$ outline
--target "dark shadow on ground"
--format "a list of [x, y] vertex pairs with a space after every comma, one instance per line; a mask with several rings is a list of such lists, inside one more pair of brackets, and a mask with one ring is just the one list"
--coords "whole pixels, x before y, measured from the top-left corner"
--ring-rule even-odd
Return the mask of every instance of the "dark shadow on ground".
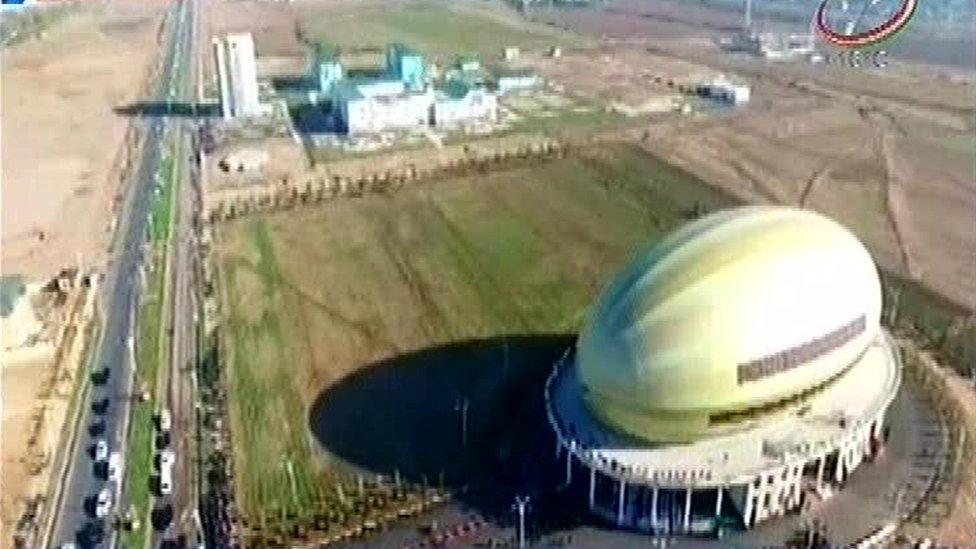
[[112, 111], [121, 116], [148, 117], [170, 117], [193, 118], [205, 118], [216, 117], [220, 115], [220, 105], [211, 103], [192, 103], [176, 101], [142, 101], [115, 107]]
[[[551, 505], [543, 503], [553, 495], [562, 478], [555, 457], [555, 439], [547, 423], [542, 388], [555, 360], [575, 341], [571, 334], [503, 337], [455, 343], [407, 354], [367, 366], [324, 390], [310, 410], [309, 423], [314, 437], [326, 451], [357, 469], [391, 476], [396, 470], [408, 481], [433, 484], [443, 481], [465, 503], [489, 518], [511, 517], [510, 507], [516, 494], [529, 494], [537, 504], [535, 508], [549, 511], [543, 520], [553, 526], [576, 522], [580, 513], [569, 504], [584, 499], [563, 495]], [[462, 444], [463, 403], [468, 402], [467, 445]]]
[[337, 133], [343, 129], [341, 123], [328, 102], [317, 104], [300, 103], [289, 106], [289, 113], [296, 131], [303, 135], [327, 133]]
[[296, 76], [285, 76], [273, 77], [271, 80], [272, 87], [280, 94], [296, 93], [303, 93], [307, 94], [310, 91], [318, 91], [318, 83], [314, 77], [307, 75], [298, 75]]
[[345, 76], [350, 79], [357, 80], [368, 80], [373, 79], [388, 78], [389, 74], [381, 67], [347, 67], [345, 70]]

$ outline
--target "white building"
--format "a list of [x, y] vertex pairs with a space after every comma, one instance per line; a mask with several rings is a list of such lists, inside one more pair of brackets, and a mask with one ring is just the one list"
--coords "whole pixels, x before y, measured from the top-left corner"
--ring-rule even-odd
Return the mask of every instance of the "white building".
[[751, 90], [748, 85], [733, 83], [722, 77], [720, 77], [707, 84], [702, 89], [707, 96], [738, 105], [748, 103], [751, 97]]
[[498, 76], [497, 81], [497, 87], [499, 95], [505, 95], [512, 92], [517, 91], [533, 89], [541, 85], [541, 80], [537, 74], [525, 72], [512, 72]]
[[774, 61], [785, 61], [807, 56], [815, 53], [814, 37], [811, 33], [797, 34], [767, 33], [760, 34], [747, 32], [720, 39], [720, 46], [727, 51], [734, 52], [743, 52], [762, 57]]
[[348, 85], [342, 87], [338, 96], [339, 115], [342, 125], [348, 134], [376, 133], [391, 130], [405, 130], [425, 127], [430, 123], [433, 92], [404, 92], [392, 94], [381, 94], [367, 95], [362, 93], [358, 87]]
[[388, 79], [378, 79], [359, 82], [350, 79], [349, 84], [357, 90], [359, 94], [365, 97], [399, 95], [405, 93], [406, 89], [405, 83], [401, 79], [392, 78]]
[[257, 69], [255, 51], [252, 35], [249, 33], [227, 34], [223, 40], [217, 39], [213, 41], [222, 112], [224, 119], [243, 117], [258, 116], [264, 113], [259, 101], [259, 94], [257, 80]]
[[468, 91], [463, 97], [453, 97], [444, 93], [440, 93], [436, 96], [433, 107], [433, 118], [435, 126], [439, 128], [448, 128], [478, 122], [485, 123], [498, 121], [498, 107], [497, 96], [482, 89]]
[[465, 87], [454, 87], [449, 91], [435, 91], [431, 88], [421, 91], [408, 91], [401, 80], [371, 80], [360, 82], [345, 80], [336, 85], [334, 98], [340, 124], [348, 134], [375, 133], [394, 130], [408, 130], [434, 126], [441, 128], [451, 128], [470, 124], [495, 122], [498, 118], [498, 104], [496, 95], [483, 89], [469, 89]]

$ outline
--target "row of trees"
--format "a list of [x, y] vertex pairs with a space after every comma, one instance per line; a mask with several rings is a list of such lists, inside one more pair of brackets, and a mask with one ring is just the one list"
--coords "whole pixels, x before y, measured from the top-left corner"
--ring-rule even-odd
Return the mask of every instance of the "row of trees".
[[408, 183], [451, 177], [460, 177], [474, 173], [484, 173], [503, 167], [510, 167], [513, 163], [533, 159], [548, 159], [565, 156], [566, 146], [554, 141], [542, 141], [510, 149], [480, 154], [470, 152], [465, 156], [444, 161], [433, 167], [419, 167], [413, 164], [397, 170], [387, 170], [355, 177], [336, 175], [311, 178], [297, 184], [286, 181], [277, 186], [268, 186], [248, 192], [213, 200], [208, 207], [208, 218], [211, 223], [233, 219], [253, 213], [288, 209], [304, 204], [316, 203], [341, 197], [357, 197], [369, 193], [394, 193]]

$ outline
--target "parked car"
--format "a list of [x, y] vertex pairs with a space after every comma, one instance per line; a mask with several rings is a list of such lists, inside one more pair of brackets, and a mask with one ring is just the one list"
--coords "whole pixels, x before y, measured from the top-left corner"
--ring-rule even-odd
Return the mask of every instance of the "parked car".
[[109, 398], [105, 397], [93, 402], [92, 407], [93, 411], [97, 414], [101, 415], [105, 414], [109, 406]]
[[172, 467], [162, 467], [159, 479], [159, 495], [168, 495], [172, 493]]
[[105, 529], [101, 522], [91, 521], [93, 522], [88, 522], [78, 534], [78, 541], [82, 547], [95, 547], [104, 542]]
[[92, 382], [96, 385], [104, 385], [107, 381], [109, 377], [110, 369], [107, 365], [100, 369], [92, 371], [91, 376]]
[[171, 428], [171, 416], [169, 411], [167, 408], [163, 408], [159, 415], [159, 430], [163, 432], [168, 432]]
[[95, 443], [94, 458], [95, 462], [100, 462], [106, 460], [108, 457], [108, 447], [107, 443], [104, 439], [100, 439]]
[[121, 479], [122, 461], [121, 455], [117, 450], [109, 455], [107, 466], [107, 478], [111, 481], [118, 481]]
[[111, 493], [107, 488], [103, 488], [99, 493], [96, 500], [95, 513], [96, 517], [103, 518], [110, 514], [112, 505], [112, 497]]
[[92, 436], [99, 436], [105, 432], [106, 424], [104, 419], [95, 419], [89, 427], [89, 434]]
[[175, 462], [175, 453], [172, 449], [167, 449], [160, 452], [159, 457], [159, 464], [160, 470], [171, 467]]

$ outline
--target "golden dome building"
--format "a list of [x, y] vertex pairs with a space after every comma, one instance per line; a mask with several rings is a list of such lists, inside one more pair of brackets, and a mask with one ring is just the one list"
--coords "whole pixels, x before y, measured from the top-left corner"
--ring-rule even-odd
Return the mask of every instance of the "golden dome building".
[[880, 322], [882, 292], [876, 267], [864, 246], [846, 228], [815, 212], [783, 207], [747, 207], [718, 212], [692, 223], [639, 253], [600, 295], [576, 344], [556, 365], [545, 386], [547, 414], [557, 437], [557, 454], [565, 461], [566, 483], [581, 482], [592, 512], [620, 526], [660, 534], [705, 534], [731, 522], [747, 528], [799, 506], [805, 497], [822, 495], [880, 449], [883, 418], [900, 385], [901, 365]]

